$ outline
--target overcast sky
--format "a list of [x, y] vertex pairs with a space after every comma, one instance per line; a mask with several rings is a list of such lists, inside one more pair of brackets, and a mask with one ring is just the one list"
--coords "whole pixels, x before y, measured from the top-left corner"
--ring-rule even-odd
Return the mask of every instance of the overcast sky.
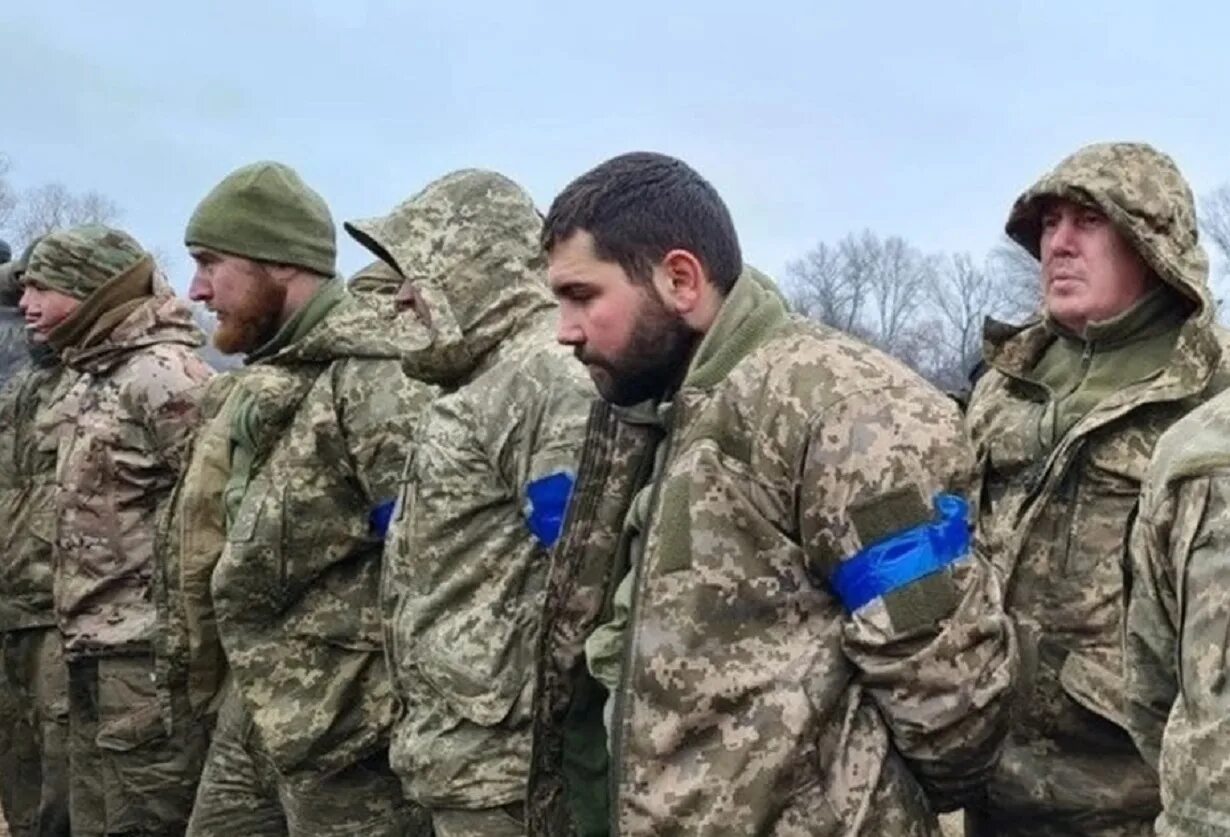
[[[5, 0], [0, 20], [0, 95], [5, 111], [0, 147], [15, 163], [10, 179], [21, 188], [51, 180], [108, 194], [124, 208], [123, 225], [150, 246], [172, 254], [175, 283], [184, 287], [189, 264], [182, 250], [182, 229], [196, 202], [229, 170], [259, 158], [289, 162], [329, 201], [337, 220], [381, 214], [445, 171], [470, 166], [496, 168], [524, 184], [544, 208], [568, 179], [622, 150], [650, 149], [682, 156], [718, 186], [732, 209], [748, 260], [776, 274], [811, 246], [863, 228], [903, 236], [925, 250], [984, 252], [995, 243], [1011, 199], [1041, 172], [1083, 143], [1113, 139], [1148, 140], [1174, 156], [1200, 194], [1230, 179], [1230, 5], [1221, 3], [1099, 2], [713, 2], [397, 2], [390, 0], [224, 0], [184, 3], [161, 0]], [[348, 273], [369, 259], [346, 239], [340, 265]]]

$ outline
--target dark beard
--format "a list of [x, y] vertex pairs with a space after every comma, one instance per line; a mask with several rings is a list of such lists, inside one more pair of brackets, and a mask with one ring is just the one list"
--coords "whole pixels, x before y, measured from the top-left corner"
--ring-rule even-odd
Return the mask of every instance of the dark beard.
[[658, 401], [669, 395], [681, 381], [700, 334], [677, 316], [672, 314], [651, 289], [646, 289], [646, 302], [640, 310], [624, 351], [616, 358], [605, 358], [587, 354], [581, 346], [575, 353], [579, 360], [588, 365], [590, 374], [601, 396], [610, 403], [620, 406], [629, 406], [650, 400]]
[[230, 312], [225, 319], [220, 321], [213, 337], [214, 346], [225, 354], [250, 353], [271, 340], [277, 333], [280, 317], [285, 304], [286, 286], [276, 281], [258, 266], [253, 267], [260, 274], [242, 299], [240, 310]]

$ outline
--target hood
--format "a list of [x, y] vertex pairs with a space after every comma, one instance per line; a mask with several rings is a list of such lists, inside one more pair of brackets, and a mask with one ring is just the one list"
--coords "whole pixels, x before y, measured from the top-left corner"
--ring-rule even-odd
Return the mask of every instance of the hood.
[[741, 274], [723, 302], [717, 319], [702, 340], [692, 360], [684, 381], [684, 387], [705, 389], [715, 386], [727, 377], [737, 364], [769, 335], [774, 328], [786, 319], [788, 312], [786, 302], [774, 280], [754, 267], [745, 264]]
[[303, 364], [325, 364], [350, 358], [365, 359], [399, 359], [409, 352], [422, 351], [430, 342], [430, 334], [415, 317], [397, 317], [391, 309], [384, 311], [363, 303], [348, 291], [342, 290], [340, 299], [316, 325], [301, 338], [259, 362], [280, 365]]
[[1208, 257], [1198, 240], [1197, 216], [1191, 189], [1171, 157], [1141, 143], [1105, 143], [1088, 146], [1067, 158], [1026, 191], [1015, 201], [1005, 228], [1006, 233], [1036, 258], [1040, 258], [1041, 211], [1047, 199], [1059, 198], [1094, 207], [1106, 215], [1161, 280], [1197, 305], [1193, 315], [1202, 325], [1212, 322], [1214, 310], [1208, 286]]
[[357, 241], [413, 283], [429, 309], [431, 343], [402, 357], [407, 373], [424, 381], [447, 384], [472, 377], [498, 345], [528, 325], [537, 313], [555, 307], [545, 280], [545, 257], [538, 242], [543, 221], [528, 193], [508, 178], [490, 171], [462, 170], [439, 179], [383, 217], [346, 223], [345, 228]]
[[365, 266], [350, 277], [347, 281], [347, 287], [353, 293], [361, 296], [365, 295], [383, 300], [390, 299], [397, 293], [403, 280], [400, 274], [393, 268], [381, 260], [376, 260]]
[[98, 342], [85, 349], [67, 349], [63, 356], [64, 363], [72, 368], [94, 373], [102, 372], [119, 362], [133, 351], [164, 343], [180, 344], [195, 349], [204, 344], [204, 334], [197, 325], [188, 304], [182, 299], [166, 291], [165, 287], [155, 283], [153, 296], [148, 296]]

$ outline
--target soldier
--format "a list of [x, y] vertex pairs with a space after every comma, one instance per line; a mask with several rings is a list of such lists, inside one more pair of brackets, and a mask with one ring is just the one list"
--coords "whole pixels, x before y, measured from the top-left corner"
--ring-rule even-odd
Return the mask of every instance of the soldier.
[[711, 185], [679, 159], [635, 152], [611, 159], [573, 181], [553, 203], [543, 232], [550, 284], [561, 305], [558, 339], [573, 348], [605, 399], [593, 412], [566, 528], [552, 566], [539, 654], [530, 805], [531, 834], [683, 834], [939, 835], [935, 810], [956, 807], [978, 787], [998, 752], [1015, 656], [994, 576], [970, 545], [971, 452], [955, 405], [907, 368], [856, 340], [791, 315], [770, 279], [744, 265], [729, 210]]
[[1230, 517], [1230, 394], [1223, 393], [1176, 422], [1158, 441], [1144, 487], [1131, 541], [1131, 570], [1126, 621], [1125, 661], [1127, 726], [1145, 760], [1159, 770], [1162, 812], [1154, 827], [1160, 837], [1201, 837], [1230, 834], [1230, 781], [1223, 766], [1230, 762], [1230, 697], [1226, 684], [1227, 656], [1230, 645], [1230, 610], [1227, 593]]
[[[13, 837], [68, 837], [67, 676], [53, 602], [52, 553], [55, 529], [55, 441], [36, 432], [56, 403], [58, 387], [72, 379], [39, 332], [29, 332], [27, 343], [30, 360], [0, 391], [0, 553], [4, 558], [0, 571], [0, 800]], [[25, 258], [0, 266], [0, 293], [16, 301], [21, 295], [20, 281]]]
[[346, 286], [356, 295], [368, 298], [380, 306], [392, 301], [402, 284], [402, 277], [392, 268], [379, 259], [358, 270], [348, 281]]
[[396, 300], [404, 312], [412, 311], [433, 331], [432, 345], [405, 358], [409, 373], [452, 389], [428, 410], [388, 550], [386, 644], [405, 711], [395, 730], [391, 758], [409, 796], [430, 809], [436, 833], [442, 837], [524, 835], [524, 798], [530, 746], [529, 714], [534, 652], [549, 550], [558, 533], [593, 392], [581, 371], [552, 339], [556, 309], [544, 281], [544, 260], [537, 244], [542, 220], [527, 193], [507, 178], [485, 171], [459, 171], [441, 178], [379, 220], [348, 224], [351, 234], [406, 278]]
[[1196, 218], [1190, 189], [1170, 158], [1143, 144], [1116, 143], [1087, 146], [1066, 159], [1018, 198], [1007, 220], [1007, 233], [1041, 262], [1044, 317], [1021, 327], [992, 326], [985, 337], [988, 371], [973, 393], [968, 419], [983, 471], [979, 540], [1006, 582], [1006, 606], [1019, 627], [1023, 674], [1008, 745], [985, 798], [968, 814], [968, 835], [1148, 835], [1159, 806], [1156, 774], [1137, 753], [1125, 727], [1122, 659], [1123, 595], [1122, 567], [1143, 476], [1157, 438], [1177, 419], [1226, 385], [1225, 335], [1213, 325], [1214, 310], [1207, 289], [1207, 259], [1197, 240]]
[[398, 358], [405, 347], [375, 310], [352, 297], [336, 274], [335, 223], [323, 199], [283, 164], [263, 162], [241, 167], [221, 181], [199, 204], [188, 223], [184, 239], [197, 266], [189, 294], [218, 315], [214, 344], [225, 353], [245, 353], [246, 366], [207, 398], [208, 421], [197, 438], [188, 471], [180, 485], [168, 534], [170, 563], [162, 611], [176, 677], [188, 680], [195, 712], [206, 714], [219, 702], [217, 725], [187, 833], [204, 837], [371, 835], [385, 837], [427, 833], [424, 816], [404, 798], [388, 763], [388, 737], [396, 706], [382, 650], [378, 594], [384, 533], [411, 440], [432, 390], [402, 374]]
[[73, 835], [159, 834], [183, 831], [206, 746], [206, 729], [186, 721], [178, 710], [182, 695], [169, 690], [157, 679], [153, 647], [155, 619], [150, 587], [155, 555], [156, 523], [182, 466], [183, 455], [198, 418], [197, 397], [210, 372], [193, 351], [203, 340], [186, 305], [155, 280], [154, 260], [125, 232], [96, 224], [51, 233], [34, 246], [24, 275], [21, 308], [34, 331], [54, 349], [73, 376], [70, 387], [62, 388], [35, 434], [57, 444], [54, 563], [55, 608], [68, 666], [68, 737], [71, 824]]
[[[8, 278], [0, 284], [0, 387], [27, 362], [27, 352], [24, 320], [18, 306], [21, 290], [14, 280], [10, 269]], [[11, 251], [8, 243], [0, 240], [0, 268], [11, 265]]]

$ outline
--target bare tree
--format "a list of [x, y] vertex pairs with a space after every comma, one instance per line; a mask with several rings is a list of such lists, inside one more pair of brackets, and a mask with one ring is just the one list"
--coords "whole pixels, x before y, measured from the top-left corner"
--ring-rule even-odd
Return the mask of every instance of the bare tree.
[[800, 313], [816, 321], [848, 333], [859, 333], [863, 308], [869, 294], [867, 277], [848, 271], [844, 243], [835, 249], [822, 241], [801, 259], [791, 262], [786, 269], [788, 296], [793, 308]]
[[1204, 233], [1212, 243], [1222, 263], [1222, 271], [1230, 275], [1230, 183], [1226, 183], [1206, 196], [1201, 202], [1201, 226]]
[[1003, 297], [997, 307], [998, 315], [1013, 320], [1022, 320], [1040, 311], [1042, 306], [1041, 269], [1040, 263], [1027, 250], [1006, 236], [993, 248], [988, 258], [988, 269], [997, 275], [995, 283]]
[[14, 230], [17, 245], [23, 247], [29, 242], [58, 229], [92, 223], [110, 223], [118, 219], [121, 214], [119, 207], [113, 200], [95, 191], [74, 194], [61, 183], [51, 182], [27, 191], [20, 197], [10, 226]]
[[8, 179], [13, 164], [6, 154], [0, 153], [0, 230], [8, 230], [17, 204], [17, 196]]

